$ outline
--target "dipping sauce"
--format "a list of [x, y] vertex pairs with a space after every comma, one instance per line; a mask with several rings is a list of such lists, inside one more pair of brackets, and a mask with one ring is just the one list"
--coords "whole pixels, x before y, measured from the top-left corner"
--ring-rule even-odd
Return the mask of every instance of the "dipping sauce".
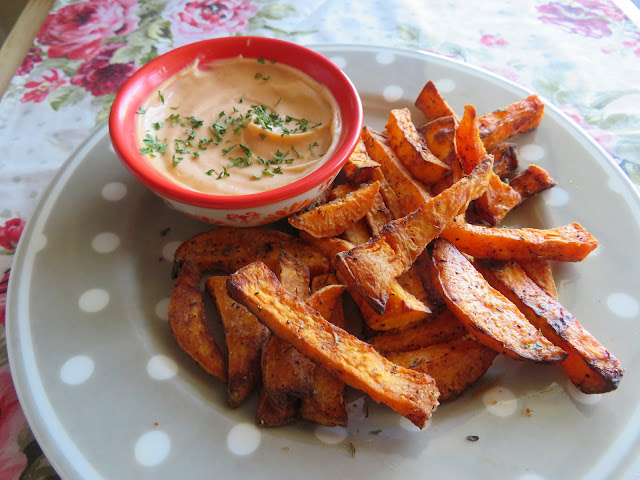
[[319, 168], [335, 149], [340, 135], [341, 119], [337, 103], [327, 88], [299, 70], [268, 59], [249, 59], [237, 57], [202, 65], [195, 63], [161, 85], [158, 91], [148, 97], [137, 112], [136, 135], [140, 151], [156, 169], [172, 181], [197, 191], [219, 195], [241, 195], [262, 192], [291, 184]]

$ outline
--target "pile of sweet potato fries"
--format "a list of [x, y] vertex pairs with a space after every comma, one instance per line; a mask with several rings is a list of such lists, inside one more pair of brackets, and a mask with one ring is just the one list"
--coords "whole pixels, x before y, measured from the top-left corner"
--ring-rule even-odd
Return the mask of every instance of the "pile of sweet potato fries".
[[[583, 393], [604, 393], [617, 388], [625, 368], [559, 302], [549, 261], [581, 262], [598, 244], [578, 222], [549, 229], [498, 228], [504, 216], [524, 201], [556, 184], [546, 171], [532, 164], [518, 173], [517, 149], [510, 137], [539, 127], [545, 107], [535, 94], [480, 118], [469, 104], [459, 119], [432, 82], [426, 83], [415, 104], [425, 117], [419, 126], [413, 122], [409, 108], [392, 110], [383, 133], [364, 126], [360, 141], [330, 190], [304, 211], [289, 218], [294, 234], [266, 228], [219, 228], [197, 235], [182, 244], [176, 253], [173, 273], [176, 278], [168, 316], [177, 343], [208, 372], [227, 384], [229, 406], [237, 407], [259, 388], [257, 424], [276, 427], [300, 419], [328, 426], [347, 425], [348, 417], [344, 397], [345, 385], [357, 388], [422, 427], [440, 402], [455, 399], [484, 374], [499, 353], [524, 361], [557, 364]], [[224, 330], [225, 345], [217, 345], [203, 302], [202, 278], [207, 291], [213, 296]], [[364, 327], [356, 332], [345, 331], [344, 292], [352, 297]]]

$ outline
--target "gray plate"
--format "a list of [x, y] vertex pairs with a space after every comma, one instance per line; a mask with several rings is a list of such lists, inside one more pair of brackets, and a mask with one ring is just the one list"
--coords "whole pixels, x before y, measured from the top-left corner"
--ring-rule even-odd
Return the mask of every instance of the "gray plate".
[[[177, 244], [210, 227], [172, 211], [125, 172], [111, 149], [106, 126], [99, 128], [62, 168], [29, 223], [17, 253], [11, 277], [7, 332], [11, 369], [20, 401], [35, 435], [50, 461], [64, 478], [229, 478], [319, 479], [324, 478], [445, 478], [510, 479], [619, 478], [638, 468], [639, 397], [640, 348], [638, 261], [640, 202], [633, 186], [599, 147], [570, 120], [550, 106], [540, 129], [518, 137], [523, 168], [531, 161], [548, 170], [559, 184], [509, 215], [508, 225], [550, 227], [579, 221], [601, 242], [597, 250], [580, 264], [554, 265], [561, 302], [628, 367], [619, 390], [603, 396], [585, 396], [576, 391], [557, 368], [498, 358], [486, 376], [460, 399], [438, 408], [425, 430], [419, 431], [395, 413], [354, 391], [349, 391], [350, 425], [347, 429], [325, 429], [303, 424], [270, 430], [254, 428], [255, 399], [236, 411], [225, 406], [225, 389], [205, 374], [175, 345], [166, 319], [172, 254]], [[315, 48], [338, 63], [355, 83], [363, 99], [366, 123], [382, 129], [391, 108], [410, 106], [427, 79], [434, 80], [456, 111], [461, 112], [465, 103], [474, 103], [481, 115], [528, 95], [522, 88], [483, 71], [441, 57], [409, 51], [373, 47], [321, 46]], [[466, 440], [467, 435], [478, 435], [476, 443]]]

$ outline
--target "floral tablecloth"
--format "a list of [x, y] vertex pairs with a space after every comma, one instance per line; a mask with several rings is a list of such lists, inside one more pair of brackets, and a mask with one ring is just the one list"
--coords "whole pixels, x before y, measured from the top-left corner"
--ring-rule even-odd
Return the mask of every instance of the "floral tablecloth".
[[615, 3], [605, 0], [528, 0], [469, 2], [465, 0], [395, 1], [321, 0], [306, 2], [258, 0], [58, 0], [0, 103], [0, 257], [0, 478], [8, 480], [58, 478], [39, 448], [22, 413], [9, 373], [4, 336], [6, 294], [13, 255], [22, 231], [43, 191], [66, 159], [107, 115], [118, 88], [138, 67], [170, 49], [206, 38], [231, 35], [259, 35], [283, 38], [304, 44], [333, 43], [383, 45], [425, 50], [452, 57], [494, 72], [539, 93], [574, 119], [605, 148], [636, 185], [640, 183], [640, 30]]

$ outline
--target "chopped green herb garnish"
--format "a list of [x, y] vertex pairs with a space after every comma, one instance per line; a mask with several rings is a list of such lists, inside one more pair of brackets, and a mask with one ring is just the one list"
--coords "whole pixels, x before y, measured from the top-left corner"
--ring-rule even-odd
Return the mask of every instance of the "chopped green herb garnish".
[[314, 147], [318, 147], [319, 145], [315, 140], [313, 144], [309, 144], [309, 148], [310, 148], [311, 155], [314, 155], [313, 149]]
[[172, 163], [174, 167], [177, 167], [179, 163], [183, 160], [184, 157], [176, 157], [175, 153], [172, 157]]
[[377, 430], [373, 430], [369, 431], [369, 434], [372, 435], [378, 435], [384, 431], [381, 429], [375, 429]]
[[296, 154], [297, 158], [303, 158], [303, 155], [302, 155], [296, 150], [294, 146], [291, 147], [295, 154]]
[[257, 59], [258, 63], [265, 64], [265, 59], [262, 57], [258, 57]]
[[164, 106], [165, 100], [163, 94], [162, 95], [161, 91], [158, 91], [158, 94], [161, 101]]
[[264, 141], [266, 137], [266, 136], [265, 134], [261, 134], [259, 135], [262, 141]]
[[214, 169], [211, 169], [204, 173], [207, 174], [205, 175], [211, 176], [215, 173], [216, 173]]
[[152, 127], [157, 131], [158, 130], [164, 126], [164, 122], [160, 121], [158, 122], [156, 122], [152, 123]]
[[225, 166], [222, 166], [223, 170], [222, 172], [218, 174], [217, 179], [219, 180], [224, 177], [229, 177], [230, 175], [227, 170]]
[[142, 142], [147, 146], [139, 150], [141, 154], [148, 154], [152, 156], [154, 152], [160, 153], [164, 153], [166, 149], [167, 144], [161, 142], [157, 136], [155, 137], [148, 133], [146, 133]]
[[145, 114], [147, 110], [145, 109], [144, 109], [141, 105], [136, 113], [139, 114]]

